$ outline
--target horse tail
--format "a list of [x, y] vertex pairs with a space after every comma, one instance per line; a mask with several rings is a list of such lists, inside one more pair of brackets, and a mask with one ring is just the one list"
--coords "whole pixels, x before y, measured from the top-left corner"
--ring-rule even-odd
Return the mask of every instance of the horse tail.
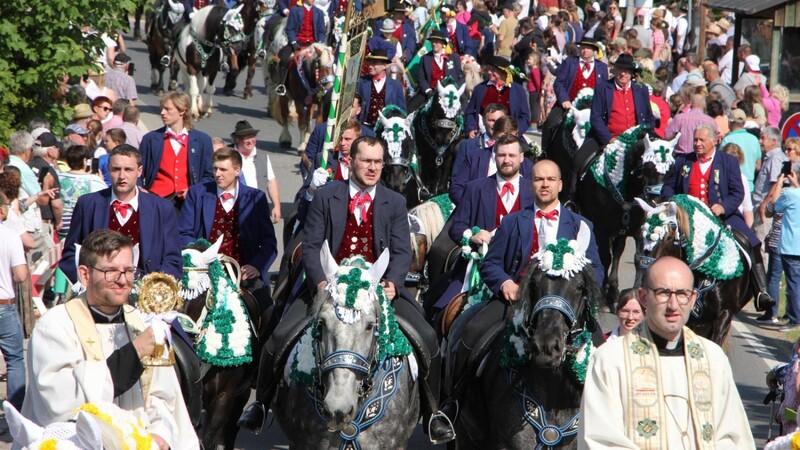
[[424, 226], [425, 235], [429, 245], [432, 243], [441, 231], [444, 226], [445, 221], [440, 208], [435, 202], [426, 202], [412, 209], [410, 213], [416, 216]]

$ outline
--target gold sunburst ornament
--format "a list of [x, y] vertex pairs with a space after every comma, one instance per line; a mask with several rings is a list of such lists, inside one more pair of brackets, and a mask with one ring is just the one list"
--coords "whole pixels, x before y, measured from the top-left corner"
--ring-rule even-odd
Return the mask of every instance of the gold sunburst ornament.
[[180, 287], [177, 281], [172, 276], [161, 273], [151, 273], [142, 278], [139, 289], [138, 308], [145, 315], [145, 323], [152, 326], [156, 343], [153, 354], [142, 359], [142, 364], [146, 366], [169, 366], [174, 365], [175, 361], [174, 351], [171, 344], [171, 334], [169, 325], [176, 317], [176, 310], [182, 307], [183, 301], [179, 294]]

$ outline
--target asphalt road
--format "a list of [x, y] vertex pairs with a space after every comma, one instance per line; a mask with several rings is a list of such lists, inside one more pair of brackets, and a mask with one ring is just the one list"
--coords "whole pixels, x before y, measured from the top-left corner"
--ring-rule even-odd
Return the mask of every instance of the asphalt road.
[[[728, 354], [734, 371], [734, 376], [745, 406], [757, 444], [760, 448], [767, 438], [770, 409], [761, 403], [766, 391], [765, 374], [777, 361], [787, 361], [791, 346], [775, 329], [767, 329], [756, 326], [754, 320], [756, 314], [751, 306], [738, 315], [729, 344]], [[280, 185], [283, 215], [288, 215], [294, 195], [301, 184], [298, 166], [298, 157], [295, 149], [282, 149], [276, 144], [281, 129], [275, 121], [266, 117], [266, 100], [260, 67], [254, 79], [255, 96], [247, 100], [241, 99], [244, 75], [240, 75], [239, 84], [233, 97], [222, 96], [223, 76], [218, 77], [212, 118], [201, 120], [196, 124], [197, 128], [213, 136], [218, 136], [228, 140], [236, 122], [245, 118], [259, 131], [257, 147], [260, 152], [269, 154]], [[158, 97], [149, 92], [150, 76], [145, 45], [128, 40], [128, 51], [137, 69], [135, 75], [139, 96], [137, 103], [143, 114], [142, 121], [151, 129], [161, 126]], [[242, 431], [237, 440], [236, 449], [288, 449], [287, 441], [275, 423], [271, 428], [258, 436]], [[633, 284], [632, 245], [629, 246], [621, 267], [622, 279], [619, 286], [627, 287]], [[422, 449], [434, 448], [418, 428], [407, 448]], [[10, 435], [0, 435], [0, 449], [9, 448]], [[604, 328], [612, 327], [615, 317], [602, 317]], [[296, 127], [292, 127], [293, 145], [299, 145], [299, 137]], [[280, 240], [283, 225], [276, 224], [276, 233]], [[273, 266], [273, 270], [277, 270], [277, 261]], [[4, 389], [0, 388], [0, 396], [4, 394]]]

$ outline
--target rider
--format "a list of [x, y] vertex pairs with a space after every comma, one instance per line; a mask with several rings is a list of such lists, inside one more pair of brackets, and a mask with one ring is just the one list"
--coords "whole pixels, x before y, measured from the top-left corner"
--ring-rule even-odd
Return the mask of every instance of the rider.
[[[479, 116], [491, 103], [500, 103], [506, 108], [519, 124], [529, 124], [530, 111], [525, 88], [518, 83], [514, 83], [510, 68], [510, 62], [505, 58], [493, 55], [485, 65], [489, 79], [475, 86], [471, 97], [465, 111], [465, 133], [468, 138], [473, 138], [479, 135]], [[527, 128], [523, 128], [518, 131], [520, 138]]]
[[385, 49], [378, 49], [366, 56], [366, 62], [368, 69], [369, 75], [361, 77], [356, 88], [356, 96], [362, 99], [362, 108], [359, 118], [360, 122], [366, 126], [373, 129], [379, 117], [379, 113], [386, 105], [395, 105], [406, 111], [406, 105], [405, 96], [402, 84], [397, 80], [387, 77], [386, 68], [390, 61]]
[[761, 251], [761, 243], [751, 229], [747, 226], [741, 213], [738, 209], [744, 198], [744, 189], [738, 161], [733, 156], [721, 151], [716, 151], [717, 133], [715, 124], [701, 123], [694, 131], [694, 152], [679, 156], [666, 175], [661, 193], [663, 199], [668, 200], [676, 194], [687, 194], [697, 198], [710, 207], [713, 214], [731, 228], [740, 232], [750, 243], [752, 250], [750, 254], [752, 258], [751, 271], [751, 283], [756, 301], [756, 310], [763, 311], [772, 307], [775, 303], [768, 293], [768, 284]]
[[286, 27], [286, 32], [289, 43], [279, 52], [278, 85], [276, 89], [277, 95], [281, 96], [286, 95], [285, 82], [292, 58], [295, 53], [315, 42], [325, 43], [326, 39], [326, 29], [324, 23], [324, 13], [313, 5], [315, 0], [304, 0], [302, 6], [295, 6], [290, 10]]
[[431, 42], [432, 52], [422, 55], [418, 67], [418, 89], [416, 95], [409, 100], [409, 110], [416, 111], [428, 99], [435, 96], [438, 83], [447, 77], [453, 79], [459, 87], [464, 84], [464, 76], [461, 66], [460, 55], [455, 51], [449, 54], [444, 51], [448, 41], [443, 32], [438, 30], [433, 30], [427, 39]]
[[395, 24], [395, 30], [392, 36], [399, 43], [402, 50], [400, 56], [404, 65], [410, 64], [416, 50], [416, 34], [413, 22], [408, 16], [409, 7], [404, 1], [396, 0], [390, 7], [389, 11]]
[[155, 25], [165, 28], [169, 27], [169, 24], [173, 24], [170, 37], [166, 43], [165, 54], [160, 60], [160, 64], [165, 67], [170, 66], [172, 52], [177, 45], [180, 35], [184, 27], [190, 23], [191, 15], [193, 15], [193, 0], [167, 0], [168, 4], [159, 20], [164, 22]]
[[564, 118], [580, 90], [586, 88], [594, 88], [598, 85], [608, 80], [608, 68], [607, 64], [595, 58], [596, 52], [600, 51], [600, 44], [590, 38], [584, 38], [580, 43], [579, 55], [566, 58], [560, 65], [553, 85], [553, 89], [556, 96], [556, 102], [543, 125], [542, 134], [542, 140], [543, 146], [549, 146], [552, 138], [552, 132]]
[[465, 24], [461, 23], [456, 20], [456, 11], [454, 6], [446, 4], [441, 7], [441, 14], [443, 18], [440, 28], [441, 33], [448, 38], [453, 52], [459, 55], [470, 55], [477, 58], [477, 53], [473, 47], [473, 41], [470, 35], [469, 29]]
[[578, 180], [595, 156], [608, 144], [615, 141], [617, 137], [630, 128], [637, 125], [645, 125], [651, 128], [655, 128], [655, 120], [650, 103], [648, 90], [645, 85], [635, 82], [634, 77], [641, 70], [641, 66], [629, 54], [621, 54], [614, 65], [614, 78], [598, 83], [592, 100], [591, 113], [591, 130], [583, 144], [574, 157], [568, 187], [566, 198], [571, 200], [575, 192]]
[[[304, 233], [303, 258], [308, 285], [315, 293], [324, 290], [328, 283], [319, 256], [322, 245], [328, 245], [337, 262], [358, 253], [371, 263], [388, 247], [391, 254], [390, 266], [381, 282], [388, 297], [392, 299], [396, 318], [418, 352], [423, 396], [423, 409], [431, 440], [435, 443], [447, 442], [455, 437], [450, 425], [441, 414], [436, 414], [439, 384], [440, 357], [435, 332], [425, 321], [414, 298], [402, 286], [411, 261], [411, 254], [405, 198], [379, 184], [383, 165], [384, 145], [376, 138], [360, 137], [352, 146], [352, 176], [347, 183], [335, 183], [318, 191], [311, 205]], [[287, 342], [290, 346], [308, 322], [307, 305], [303, 300], [294, 300], [264, 348], [260, 365], [256, 402], [248, 407], [239, 422], [240, 426], [253, 430], [260, 428], [265, 416], [265, 406], [270, 403], [283, 369], [275, 370], [284, 357]]]
[[266, 31], [266, 24], [268, 19], [274, 14], [276, 5], [274, 0], [258, 0], [256, 2], [259, 14], [259, 18], [256, 24], [255, 37], [256, 40], [257, 58], [262, 59], [266, 56], [266, 51], [264, 48], [264, 35]]
[[[448, 373], [457, 374], [451, 385], [446, 383], [447, 393], [455, 400], [471, 380], [478, 363], [496, 335], [504, 329], [506, 321], [513, 314], [513, 303], [519, 300], [521, 279], [525, 273], [532, 256], [547, 245], [561, 238], [576, 239], [582, 222], [593, 227], [587, 219], [562, 207], [558, 199], [562, 186], [560, 170], [554, 162], [543, 159], [533, 166], [532, 188], [535, 198], [533, 208], [526, 208], [503, 219], [490, 243], [484, 260], [480, 267], [481, 277], [493, 295], [493, 299], [471, 307], [456, 320], [466, 324], [464, 328], [463, 335], [452, 337], [454, 351], [448, 355]], [[602, 285], [604, 274], [593, 233], [585, 256], [590, 260], [598, 286]], [[517, 142], [511, 135], [500, 139], [496, 145], [503, 147]], [[445, 402], [442, 409], [452, 419], [455, 405], [451, 402]]]

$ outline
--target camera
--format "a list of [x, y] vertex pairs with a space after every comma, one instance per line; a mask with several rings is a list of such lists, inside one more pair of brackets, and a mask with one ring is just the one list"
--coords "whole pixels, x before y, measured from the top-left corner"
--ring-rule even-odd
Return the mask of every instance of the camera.
[[127, 75], [133, 76], [134, 74], [135, 69], [135, 65], [133, 62], [129, 62], [128, 65]]

